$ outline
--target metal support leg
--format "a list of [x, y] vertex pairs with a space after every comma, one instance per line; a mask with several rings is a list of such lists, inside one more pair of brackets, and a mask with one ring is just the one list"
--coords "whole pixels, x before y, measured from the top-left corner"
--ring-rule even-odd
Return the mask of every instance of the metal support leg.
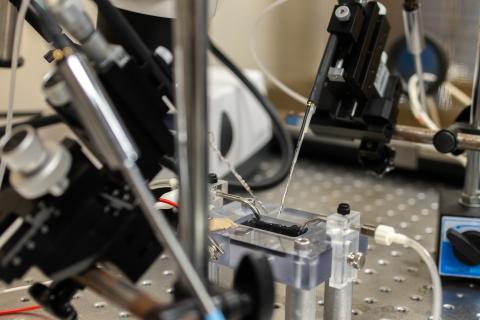
[[285, 316], [286, 320], [316, 320], [316, 309], [317, 305], [316, 296], [316, 288], [309, 290], [305, 290], [294, 288], [296, 287], [287, 286], [286, 291]]
[[177, 0], [176, 5], [177, 19], [174, 26], [175, 32], [175, 77], [177, 82], [176, 99], [176, 106], [178, 110], [177, 123], [177, 137], [180, 177], [180, 223], [179, 230], [181, 243], [198, 273], [206, 280], [208, 271], [207, 239], [208, 199], [207, 195], [208, 189], [207, 179], [208, 167], [207, 132], [208, 128], [207, 103], [207, 14], [208, 4], [206, 0]]
[[220, 286], [220, 267], [217, 263], [211, 262], [209, 262], [208, 265], [208, 278], [210, 282], [211, 283]]
[[0, 0], [0, 67], [10, 67], [12, 56], [14, 35], [15, 23], [17, 15], [17, 10], [10, 4], [8, 0]]
[[[479, 186], [480, 182], [480, 152], [476, 151], [468, 151], [468, 159], [466, 171], [464, 191], [459, 202], [468, 207], [480, 207], [480, 190]], [[480, 111], [479, 109], [480, 101], [480, 31], [477, 46], [477, 52], [473, 86], [472, 92], [473, 92], [471, 112], [471, 126], [475, 129], [480, 129]]]
[[325, 286], [324, 311], [324, 320], [351, 320], [352, 314], [352, 306], [353, 288], [353, 284], [351, 283], [341, 289], [338, 289], [331, 287], [326, 282]]

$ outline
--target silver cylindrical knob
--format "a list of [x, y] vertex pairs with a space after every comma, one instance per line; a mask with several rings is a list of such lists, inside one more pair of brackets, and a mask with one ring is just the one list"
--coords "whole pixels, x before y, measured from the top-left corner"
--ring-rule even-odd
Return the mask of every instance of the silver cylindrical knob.
[[72, 160], [70, 153], [63, 145], [52, 142], [43, 143], [39, 138], [33, 128], [29, 126], [20, 126], [13, 129], [12, 134], [6, 139], [0, 142], [0, 156], [5, 162], [10, 171], [10, 184], [19, 194], [28, 199], [35, 199], [43, 196], [49, 193], [55, 196], [61, 196], [69, 186], [68, 174], [70, 171]]
[[19, 171], [27, 174], [36, 170], [48, 159], [49, 155], [43, 144], [36, 134], [33, 128], [28, 126], [15, 127], [10, 138], [1, 145], [1, 151], [0, 151], [2, 158], [6, 163], [9, 169], [13, 171]]

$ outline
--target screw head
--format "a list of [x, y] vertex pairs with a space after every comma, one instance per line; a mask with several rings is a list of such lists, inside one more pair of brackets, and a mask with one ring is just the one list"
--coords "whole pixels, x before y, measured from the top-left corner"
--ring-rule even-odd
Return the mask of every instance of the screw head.
[[311, 242], [310, 239], [301, 237], [295, 240], [295, 249], [298, 250], [302, 251], [305, 250], [309, 250], [311, 246]]
[[337, 209], [337, 213], [341, 215], [349, 215], [351, 211], [350, 206], [348, 203], [340, 203]]
[[208, 183], [210, 184], [214, 184], [218, 182], [218, 176], [214, 173], [209, 173], [208, 176]]
[[343, 6], [339, 6], [335, 11], [335, 15], [339, 21], [345, 22], [350, 20], [351, 16], [351, 12], [348, 6], [342, 5]]
[[352, 267], [355, 269], [360, 270], [364, 267], [366, 262], [366, 258], [364, 254], [361, 252], [351, 252], [347, 257], [347, 263]]

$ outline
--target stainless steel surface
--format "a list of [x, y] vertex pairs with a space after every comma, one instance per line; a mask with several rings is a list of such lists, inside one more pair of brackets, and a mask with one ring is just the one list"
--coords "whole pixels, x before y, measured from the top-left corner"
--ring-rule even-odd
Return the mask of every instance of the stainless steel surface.
[[347, 263], [353, 267], [354, 269], [361, 270], [364, 266], [366, 262], [366, 258], [364, 254], [361, 252], [351, 252], [347, 257]]
[[343, 6], [339, 6], [335, 11], [335, 15], [339, 21], [345, 22], [350, 20], [351, 14], [350, 10], [348, 6], [342, 5]]
[[10, 170], [10, 174], [9, 178], [11, 186], [20, 194], [27, 199], [36, 199], [49, 193], [55, 196], [61, 196], [69, 185], [68, 174], [71, 166], [72, 160], [70, 153], [63, 145], [50, 141], [42, 141], [38, 136], [34, 128], [27, 125], [14, 127], [11, 136], [0, 144], [0, 156]]
[[312, 320], [316, 319], [317, 299], [317, 289], [305, 290], [299, 289], [289, 286], [286, 287], [285, 304], [285, 320]]
[[352, 283], [351, 283], [342, 288], [337, 288], [331, 287], [327, 284], [325, 284], [325, 295], [324, 320], [350, 320], [352, 316], [353, 285]]
[[95, 31], [95, 27], [85, 10], [81, 1], [79, 0], [45, 0], [46, 3], [55, 16], [71, 35], [81, 42], [83, 42], [89, 38]]
[[[300, 158], [289, 198], [289, 207], [325, 214], [335, 212], [339, 202], [350, 202], [352, 209], [362, 211], [362, 222], [372, 224], [381, 223], [391, 225], [405, 234], [419, 241], [432, 253], [435, 248], [437, 227], [438, 197], [436, 190], [440, 185], [424, 180], [417, 176], [404, 176], [395, 172], [380, 178], [368, 175], [362, 170], [336, 164], [326, 164]], [[359, 274], [359, 279], [354, 284], [354, 294], [352, 320], [427, 320], [431, 303], [430, 277], [425, 266], [412, 250], [397, 246], [387, 247], [370, 244], [368, 253], [366, 266]], [[443, 320], [477, 320], [480, 315], [480, 285], [477, 280], [458, 282], [444, 282], [444, 299]], [[172, 299], [173, 288], [172, 284], [177, 274], [177, 268], [170, 254], [161, 257], [138, 283], [139, 287], [154, 296], [161, 302], [169, 303]], [[80, 319], [91, 320], [95, 319], [108, 320], [135, 319], [127, 311], [116, 307], [105, 299], [87, 291], [80, 293], [73, 302], [79, 311]], [[4, 293], [0, 287], [0, 309], [25, 306], [36, 304], [28, 296], [26, 289]], [[285, 287], [278, 285], [277, 289], [274, 320], [285, 320]], [[284, 186], [280, 186], [267, 192], [259, 193], [258, 196], [267, 203], [279, 203]], [[36, 270], [12, 286], [17, 287], [25, 286], [33, 281], [46, 281]], [[317, 319], [322, 319], [325, 306], [323, 285], [317, 291]], [[219, 277], [223, 285], [228, 284], [231, 279], [231, 271], [222, 268]], [[275, 171], [277, 163], [262, 162], [258, 165], [269, 174]], [[22, 315], [5, 319], [34, 319], [41, 318]], [[34, 314], [47, 315], [43, 312]]]
[[83, 52], [98, 66], [104, 67], [114, 62], [120, 65], [127, 63], [129, 59], [122, 46], [114, 46], [109, 44], [101, 33], [96, 30], [94, 24], [80, 0], [51, 0], [47, 2], [51, 10], [64, 28], [77, 40], [81, 43]]
[[[299, 289], [293, 286], [286, 286], [285, 305], [285, 320], [312, 320], [316, 319], [316, 303], [317, 287], [310, 290], [305, 290]], [[301, 253], [311, 251], [312, 244], [310, 240], [306, 238], [300, 238], [295, 241], [295, 249]], [[297, 287], [300, 287], [301, 277], [301, 272], [304, 262], [300, 261], [296, 262], [295, 278], [299, 282]]]
[[292, 181], [297, 162], [299, 157], [305, 136], [309, 129], [312, 118], [315, 113], [317, 108], [315, 104], [309, 102], [307, 105], [307, 109], [305, 113], [299, 133], [299, 136], [291, 165], [288, 177], [287, 178], [286, 185], [283, 194], [279, 209], [279, 214], [281, 214], [286, 204], [287, 197], [289, 190], [290, 185]]
[[207, 19], [208, 2], [204, 0], [180, 0], [175, 2], [177, 18], [174, 25], [175, 69], [176, 86], [177, 126], [177, 149], [179, 161], [180, 183], [180, 197], [181, 209], [179, 230], [181, 242], [193, 265], [203, 280], [207, 279], [207, 256], [208, 182], [208, 137], [207, 92]]
[[[417, 127], [401, 125], [397, 125], [395, 128], [392, 139], [419, 143], [428, 144], [432, 145], [434, 136], [437, 132], [429, 129]], [[458, 147], [459, 149], [480, 151], [480, 136], [469, 134], [462, 133], [458, 133], [457, 138]]]
[[95, 73], [87, 63], [78, 55], [74, 54], [70, 54], [63, 59], [58, 65], [58, 69], [68, 86], [73, 98], [76, 107], [82, 111], [77, 113], [81, 120], [85, 125], [98, 151], [102, 153], [104, 159], [111, 168], [118, 169], [122, 168], [125, 162], [135, 162], [138, 158], [137, 149], [116, 112], [110, 99], [101, 85]]
[[[202, 278], [198, 275], [177, 239], [166, 218], [155, 209], [155, 200], [136, 164], [137, 156], [136, 148], [116, 113], [114, 107], [94, 73], [87, 64], [83, 62], [78, 55], [68, 55], [59, 65], [59, 69], [70, 89], [81, 119], [93, 142], [97, 144], [112, 169], [121, 171], [131, 188], [157, 239], [170, 249], [183, 274], [186, 285], [199, 300], [204, 312], [210, 315], [216, 308], [203, 282]], [[206, 260], [206, 241], [203, 248]]]
[[[465, 182], [464, 191], [459, 202], [468, 207], [480, 207], [480, 152], [476, 151], [469, 151], [467, 158], [467, 166], [465, 176]], [[470, 119], [470, 125], [475, 129], [480, 129], [480, 25], [477, 34], [477, 49], [476, 62], [472, 92], [472, 103]]]
[[13, 44], [14, 40], [14, 35], [15, 23], [17, 15], [17, 9], [10, 4], [9, 0], [0, 0], [0, 61], [7, 62], [12, 59]]

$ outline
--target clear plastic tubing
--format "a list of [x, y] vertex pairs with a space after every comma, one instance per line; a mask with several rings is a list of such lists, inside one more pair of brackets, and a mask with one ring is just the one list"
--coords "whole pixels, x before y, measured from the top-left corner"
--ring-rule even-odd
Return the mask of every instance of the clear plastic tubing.
[[425, 263], [426, 264], [431, 275], [433, 288], [432, 320], [441, 320], [442, 304], [442, 285], [441, 281], [435, 261], [432, 258], [429, 252], [420, 244], [416, 241], [412, 239], [408, 239], [406, 244], [417, 252]]

